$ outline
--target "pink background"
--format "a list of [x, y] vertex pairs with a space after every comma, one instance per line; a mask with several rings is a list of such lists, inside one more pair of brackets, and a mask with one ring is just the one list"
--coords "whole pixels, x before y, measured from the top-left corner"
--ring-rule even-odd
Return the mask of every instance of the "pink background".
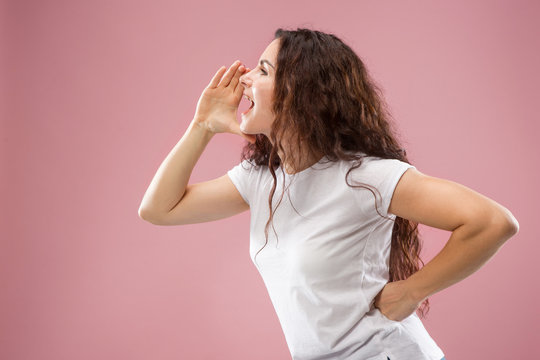
[[[520, 231], [480, 271], [431, 297], [431, 310], [423, 323], [449, 360], [537, 358], [540, 354], [538, 263], [539, 140], [540, 61], [538, 1], [452, 1], [320, 2], [262, 1], [258, 2], [92, 1], [15, 0], [1, 3], [1, 139], [0, 358], [13, 360], [42, 359], [287, 359], [291, 357], [263, 283], [248, 255], [249, 212], [216, 222], [175, 227], [157, 227], [138, 218], [138, 205], [158, 166], [186, 130], [192, 118], [200, 94], [218, 68], [238, 59], [253, 68], [277, 27], [307, 27], [337, 34], [359, 54], [384, 90], [412, 162], [421, 172], [461, 183], [489, 197], [511, 210], [520, 223]], [[192, 173], [191, 183], [217, 178], [239, 162], [243, 139], [233, 134], [219, 134], [211, 141]], [[426, 263], [441, 249], [451, 233], [420, 225], [424, 241], [423, 259]]]

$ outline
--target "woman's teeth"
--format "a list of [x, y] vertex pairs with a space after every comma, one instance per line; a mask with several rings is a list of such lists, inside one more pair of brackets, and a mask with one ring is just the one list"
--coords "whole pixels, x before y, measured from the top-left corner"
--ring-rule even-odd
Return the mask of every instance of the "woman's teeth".
[[251, 99], [246, 95], [243, 96], [246, 98], [249, 102], [250, 100], [250, 107], [251, 109], [254, 105], [254, 103], [252, 99]]

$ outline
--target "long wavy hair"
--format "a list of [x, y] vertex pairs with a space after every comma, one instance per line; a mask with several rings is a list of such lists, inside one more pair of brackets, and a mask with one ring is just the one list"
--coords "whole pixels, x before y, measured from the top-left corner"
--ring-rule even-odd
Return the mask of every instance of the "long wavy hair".
[[[348, 186], [367, 188], [374, 196], [377, 213], [382, 216], [377, 208], [377, 197], [368, 184], [352, 185], [347, 180], [350, 172], [362, 165], [362, 157], [371, 156], [387, 159], [397, 159], [410, 164], [407, 158], [405, 149], [398, 142], [390, 112], [383, 100], [382, 91], [369, 75], [365, 65], [353, 50], [335, 35], [305, 28], [290, 30], [279, 28], [274, 32], [274, 39], [280, 39], [275, 73], [272, 111], [274, 118], [269, 138], [262, 134], [257, 134], [254, 144], [247, 142], [240, 157], [255, 166], [263, 166], [269, 169], [274, 181], [268, 200], [270, 215], [265, 228], [265, 247], [268, 242], [268, 229], [273, 220], [272, 200], [276, 190], [277, 180], [275, 171], [290, 159], [294, 163], [307, 155], [322, 154], [331, 161], [346, 160], [353, 164], [344, 178]], [[418, 230], [418, 223], [395, 216], [391, 242], [389, 273], [389, 281], [404, 280], [420, 269], [420, 263], [424, 264], [420, 257], [421, 245]], [[426, 297], [418, 310], [423, 318], [429, 310], [429, 301]], [[286, 158], [279, 159], [278, 148]], [[287, 135], [286, 150], [282, 142]], [[276, 207], [282, 202], [284, 190]], [[298, 144], [294, 150], [291, 144]]]

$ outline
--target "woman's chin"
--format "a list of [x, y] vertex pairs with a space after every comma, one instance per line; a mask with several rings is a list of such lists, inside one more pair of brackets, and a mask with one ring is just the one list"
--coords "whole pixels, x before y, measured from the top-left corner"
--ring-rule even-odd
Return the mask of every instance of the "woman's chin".
[[251, 130], [248, 124], [247, 125], [245, 120], [239, 125], [241, 131], [246, 134], [254, 134]]
[[239, 126], [241, 132], [245, 134], [253, 135], [264, 134], [266, 133], [264, 128], [262, 128], [255, 123], [251, 122], [252, 121], [243, 117], [241, 122]]

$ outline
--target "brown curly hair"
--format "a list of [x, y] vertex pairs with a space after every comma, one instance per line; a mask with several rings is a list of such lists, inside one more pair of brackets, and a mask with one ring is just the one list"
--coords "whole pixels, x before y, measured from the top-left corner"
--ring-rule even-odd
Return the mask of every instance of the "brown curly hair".
[[[347, 180], [350, 172], [362, 165], [362, 157], [371, 156], [387, 159], [396, 159], [410, 164], [407, 158], [405, 149], [401, 147], [393, 130], [394, 124], [383, 98], [381, 89], [368, 74], [365, 64], [352, 49], [334, 34], [303, 28], [292, 30], [278, 28], [273, 35], [280, 42], [275, 73], [272, 111], [274, 118], [269, 138], [262, 134], [257, 134], [254, 144], [248, 142], [242, 150], [241, 159], [247, 160], [256, 167], [263, 166], [269, 169], [274, 181], [268, 200], [270, 215], [265, 228], [265, 245], [257, 253], [261, 251], [268, 242], [268, 228], [273, 219], [272, 201], [277, 183], [275, 169], [280, 168], [281, 161], [277, 150], [295, 160], [307, 155], [301, 145], [311, 154], [323, 154], [331, 161], [343, 160], [352, 162], [352, 166], [344, 178], [348, 186], [368, 188], [377, 199], [368, 184], [353, 186]], [[418, 223], [396, 216], [392, 233], [389, 272], [389, 281], [404, 280], [425, 265], [420, 257], [421, 245], [418, 230]], [[424, 318], [429, 308], [429, 301], [426, 297], [418, 310]], [[286, 152], [282, 141], [284, 135], [288, 135]], [[290, 144], [298, 144], [295, 152]], [[276, 207], [282, 202], [284, 190]]]

